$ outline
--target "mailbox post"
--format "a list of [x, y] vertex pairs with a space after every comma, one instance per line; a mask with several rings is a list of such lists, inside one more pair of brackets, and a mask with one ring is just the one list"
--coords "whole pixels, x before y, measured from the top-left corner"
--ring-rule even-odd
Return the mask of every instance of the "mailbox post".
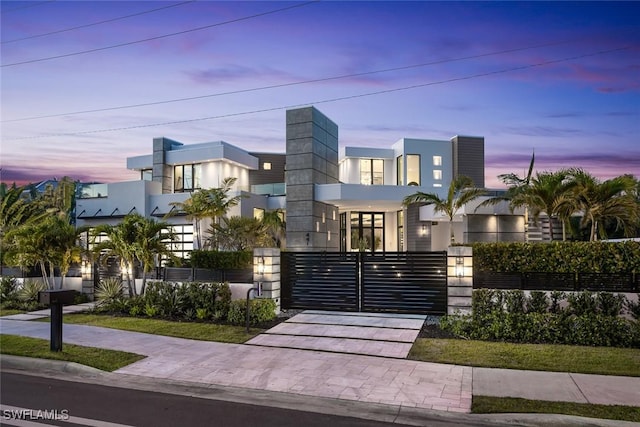
[[50, 290], [39, 292], [39, 301], [41, 304], [50, 305], [51, 312], [50, 321], [50, 350], [56, 352], [62, 351], [62, 308], [64, 304], [69, 304], [73, 302], [76, 292], [73, 290], [63, 290]]

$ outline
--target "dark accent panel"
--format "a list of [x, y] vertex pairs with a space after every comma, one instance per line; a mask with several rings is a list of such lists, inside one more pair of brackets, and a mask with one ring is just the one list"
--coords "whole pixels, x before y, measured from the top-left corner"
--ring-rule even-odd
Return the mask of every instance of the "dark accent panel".
[[253, 268], [223, 270], [180, 268], [165, 267], [163, 274], [163, 280], [168, 281], [186, 282], [186, 281], [209, 282], [253, 283]]
[[[249, 170], [249, 184], [252, 185], [283, 183], [285, 182], [285, 170], [286, 154], [258, 153], [252, 152], [251, 155], [259, 159], [259, 166], [258, 170]], [[271, 163], [271, 170], [262, 169], [265, 162]]]
[[447, 310], [447, 301], [446, 252], [429, 252], [415, 253], [402, 252], [388, 253], [383, 254], [371, 253], [363, 253], [362, 294], [362, 311], [380, 311], [398, 313], [433, 314], [445, 314]]
[[522, 273], [484, 272], [474, 271], [474, 289], [484, 288], [501, 289], [579, 291], [585, 290], [597, 292], [638, 292], [640, 288], [640, 275], [629, 273], [610, 274], [602, 273], [548, 273], [532, 272]]
[[453, 158], [453, 176], [465, 175], [470, 177], [473, 181], [475, 186], [483, 189], [485, 185], [484, 156], [484, 137], [457, 136], [452, 138]]
[[[431, 251], [431, 221], [420, 221], [419, 216], [419, 208], [424, 204], [413, 204], [407, 207], [404, 232], [405, 236], [405, 246], [409, 252], [416, 252]], [[423, 225], [425, 227], [425, 231], [423, 234], [422, 232]]]
[[281, 257], [281, 303], [283, 309], [312, 309], [358, 311], [357, 277], [358, 253], [291, 252], [282, 252]]
[[638, 292], [640, 289], [638, 286], [638, 278], [632, 274], [626, 273], [612, 273], [608, 274], [602, 273], [580, 273], [578, 276], [578, 285], [580, 290], [617, 292]]

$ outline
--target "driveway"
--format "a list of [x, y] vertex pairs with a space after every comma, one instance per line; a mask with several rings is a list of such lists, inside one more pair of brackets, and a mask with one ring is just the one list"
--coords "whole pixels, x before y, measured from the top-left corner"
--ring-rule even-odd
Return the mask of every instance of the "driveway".
[[402, 359], [406, 358], [426, 319], [425, 315], [372, 313], [339, 312], [307, 310], [272, 328], [260, 335], [250, 340], [245, 344], [261, 346], [313, 350], [331, 352], [385, 357]]

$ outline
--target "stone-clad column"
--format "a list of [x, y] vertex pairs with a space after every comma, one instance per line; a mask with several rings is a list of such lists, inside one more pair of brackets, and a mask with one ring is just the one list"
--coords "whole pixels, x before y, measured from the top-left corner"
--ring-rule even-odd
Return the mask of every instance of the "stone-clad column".
[[470, 314], [472, 306], [473, 278], [473, 268], [472, 247], [460, 246], [450, 246], [447, 250], [447, 314]]
[[281, 308], [281, 304], [280, 299], [281, 295], [280, 290], [280, 250], [276, 248], [255, 248], [253, 252], [253, 269], [254, 273], [253, 278], [255, 288], [261, 287], [262, 291], [261, 298], [269, 298], [274, 300], [276, 304], [276, 314], [280, 312]]
[[338, 207], [315, 201], [314, 188], [316, 184], [338, 183], [338, 126], [314, 107], [308, 107], [287, 111], [286, 116], [286, 219], [287, 249], [294, 251], [339, 251], [339, 222]]

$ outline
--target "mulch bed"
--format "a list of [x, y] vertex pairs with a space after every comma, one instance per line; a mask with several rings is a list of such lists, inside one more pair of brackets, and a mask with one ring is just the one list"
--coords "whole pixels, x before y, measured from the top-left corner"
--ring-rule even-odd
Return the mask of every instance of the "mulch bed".
[[438, 324], [433, 324], [425, 323], [422, 328], [417, 338], [432, 338], [439, 339], [454, 338], [458, 338], [450, 332], [442, 330]]

